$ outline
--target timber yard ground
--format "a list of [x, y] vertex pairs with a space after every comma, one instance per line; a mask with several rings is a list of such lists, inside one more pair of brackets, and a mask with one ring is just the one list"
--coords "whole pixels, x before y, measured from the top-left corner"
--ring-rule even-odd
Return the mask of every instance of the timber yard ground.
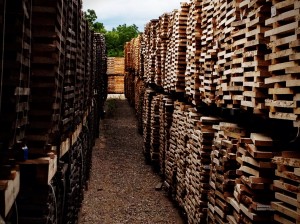
[[167, 196], [164, 190], [159, 191], [155, 190], [156, 185], [160, 183], [161, 179], [158, 174], [154, 172], [150, 165], [146, 164], [142, 151], [143, 145], [143, 138], [138, 132], [134, 109], [130, 107], [123, 95], [109, 95], [106, 105], [106, 117], [101, 121], [100, 130], [100, 136], [97, 140], [93, 152], [91, 177], [88, 185], [88, 189], [85, 193], [79, 224], [84, 224], [151, 224], [183, 224], [184, 222], [176, 208]]

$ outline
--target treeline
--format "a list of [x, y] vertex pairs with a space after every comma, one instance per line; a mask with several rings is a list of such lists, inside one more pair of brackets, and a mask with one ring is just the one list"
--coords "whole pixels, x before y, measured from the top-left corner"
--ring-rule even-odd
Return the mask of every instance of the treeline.
[[123, 57], [124, 55], [124, 47], [125, 43], [129, 41], [133, 38], [137, 37], [139, 33], [138, 28], [135, 24], [128, 26], [125, 24], [117, 26], [119, 27], [114, 28], [110, 31], [107, 31], [103, 24], [104, 23], [96, 22], [97, 16], [94, 10], [89, 9], [85, 12], [85, 16], [89, 23], [90, 28], [96, 32], [98, 32], [104, 34], [106, 40], [107, 54], [110, 57]]

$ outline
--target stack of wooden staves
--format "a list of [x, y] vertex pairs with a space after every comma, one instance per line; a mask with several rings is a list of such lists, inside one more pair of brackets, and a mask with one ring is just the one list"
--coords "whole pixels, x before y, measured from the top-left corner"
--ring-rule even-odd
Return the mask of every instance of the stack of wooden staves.
[[210, 178], [209, 182], [210, 186], [209, 200], [208, 207], [209, 207], [208, 216], [209, 223], [226, 223], [232, 219], [233, 211], [231, 208], [231, 204], [234, 200], [233, 198], [233, 194], [235, 183], [237, 177], [236, 172], [239, 166], [236, 160], [237, 144], [238, 138], [239, 138], [245, 135], [245, 131], [236, 124], [224, 122], [220, 122], [220, 124], [213, 127], [216, 131], [213, 142], [213, 149], [211, 153]]
[[300, 84], [299, 77], [299, 31], [299, 15], [300, 1], [272, 1], [271, 17], [264, 22], [268, 26], [272, 26], [272, 29], [265, 32], [265, 36], [270, 38], [270, 42], [267, 46], [271, 49], [271, 53], [265, 56], [266, 60], [270, 61], [269, 70], [271, 77], [265, 79], [265, 83], [272, 85], [268, 92], [270, 96], [266, 101], [266, 104], [269, 108], [269, 118], [289, 120], [294, 121], [294, 126], [299, 127], [300, 125], [299, 117], [300, 111], [299, 107], [300, 95], [299, 88]]
[[186, 60], [187, 64], [185, 74], [185, 94], [189, 97], [191, 102], [195, 105], [199, 104], [200, 100], [200, 92], [199, 87], [200, 83], [199, 76], [199, 62], [201, 51], [201, 37], [202, 33], [201, 24], [201, 1], [195, 0], [191, 2], [188, 16], [187, 29], [187, 41]]
[[144, 142], [143, 149], [145, 157], [150, 160], [151, 158], [150, 149], [151, 151], [151, 103], [153, 99], [153, 98], [156, 94], [155, 91], [150, 88], [147, 88], [145, 91], [144, 95], [143, 112], [143, 136]]
[[257, 222], [264, 223], [272, 223], [273, 217], [273, 211], [270, 203], [274, 197], [274, 193], [270, 188], [274, 179], [274, 164], [272, 164], [271, 160], [276, 153], [276, 144], [271, 138], [263, 134], [257, 133], [251, 133], [249, 138], [241, 138], [239, 141], [239, 146], [237, 156], [237, 160], [241, 165], [237, 172], [239, 176], [235, 188], [234, 195], [236, 200], [239, 204], [240, 211], [238, 217], [242, 223], [253, 223]]
[[217, 118], [203, 116], [198, 113], [194, 114], [194, 119], [197, 118], [196, 124], [194, 126], [189, 139], [187, 146], [189, 152], [187, 161], [188, 159], [186, 174], [186, 189], [187, 191], [185, 199], [185, 203], [184, 207], [186, 212], [189, 223], [207, 223], [208, 199], [208, 194], [210, 190], [209, 182], [210, 170], [211, 159], [212, 143], [215, 131], [212, 127], [220, 122]]
[[158, 166], [159, 164], [159, 157], [160, 137], [160, 133], [159, 135], [160, 127], [160, 122], [159, 107], [160, 103], [162, 100], [162, 96], [163, 95], [159, 94], [155, 96], [154, 96], [151, 102], [150, 113], [151, 113], [150, 120], [150, 129], [151, 127], [150, 136], [150, 156], [152, 164]]
[[273, 162], [278, 166], [275, 172], [276, 178], [273, 184], [273, 188], [275, 192], [275, 199], [278, 201], [271, 202], [272, 208], [275, 210], [274, 219], [276, 222], [284, 224], [287, 223], [299, 223], [300, 218], [299, 211], [300, 207], [298, 202], [300, 190], [299, 191], [300, 175], [300, 161], [298, 152], [289, 152], [283, 152], [281, 157], [274, 157]]
[[166, 152], [169, 147], [170, 143], [170, 130], [172, 123], [172, 115], [174, 107], [172, 98], [166, 95], [162, 95], [162, 99], [160, 102], [159, 108], [160, 124], [159, 139], [160, 137], [159, 154], [159, 162], [160, 172], [164, 177], [165, 173], [165, 168]]

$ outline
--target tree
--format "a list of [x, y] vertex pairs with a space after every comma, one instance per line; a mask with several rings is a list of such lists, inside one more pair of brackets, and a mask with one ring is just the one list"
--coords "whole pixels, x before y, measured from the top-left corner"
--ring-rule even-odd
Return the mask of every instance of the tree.
[[95, 22], [97, 18], [97, 16], [94, 10], [90, 9], [86, 9], [88, 10], [85, 12], [84, 11], [84, 15], [86, 19], [88, 22], [90, 28], [93, 29], [93, 25]]
[[97, 22], [96, 21], [93, 25], [93, 30], [98, 33], [102, 33], [105, 34], [107, 32], [105, 28], [103, 23]]

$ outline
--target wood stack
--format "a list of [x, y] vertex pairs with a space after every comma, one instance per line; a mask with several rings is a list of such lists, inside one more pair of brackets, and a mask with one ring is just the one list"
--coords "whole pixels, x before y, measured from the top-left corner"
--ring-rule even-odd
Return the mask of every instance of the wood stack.
[[274, 157], [273, 161], [277, 166], [275, 174], [278, 179], [273, 181], [273, 188], [275, 192], [275, 199], [278, 200], [271, 203], [272, 207], [275, 211], [274, 220], [279, 223], [299, 223], [300, 219], [299, 212], [300, 207], [298, 202], [299, 200], [299, 184], [300, 176], [299, 172], [300, 168], [300, 161], [298, 152], [283, 152], [281, 157]]
[[268, 136], [258, 133], [251, 133], [250, 138], [241, 138], [239, 141], [239, 145], [237, 153], [237, 160], [241, 165], [237, 173], [239, 175], [239, 179], [237, 179], [234, 194], [235, 199], [239, 203], [240, 213], [238, 217], [242, 223], [256, 222], [267, 223], [272, 223], [273, 219], [273, 211], [270, 203], [274, 197], [274, 192], [270, 190], [271, 185], [273, 182], [275, 168], [271, 161], [275, 154], [275, 142]]
[[165, 69], [165, 62], [167, 50], [167, 42], [168, 38], [167, 34], [168, 28], [169, 18], [169, 14], [163, 14], [163, 15], [159, 17], [159, 22], [157, 26], [158, 31], [156, 39], [156, 44], [157, 48], [155, 62], [155, 84], [161, 87], [164, 82], [164, 77], [166, 76]]
[[177, 92], [185, 92], [185, 76], [184, 76], [186, 68], [186, 53], [187, 39], [186, 32], [188, 16], [190, 4], [186, 3], [181, 3], [181, 8], [174, 18], [173, 30], [173, 34], [170, 41], [174, 42], [173, 49], [168, 49], [172, 51], [173, 51], [174, 56], [172, 61], [173, 71], [171, 74], [172, 75], [172, 79], [171, 90]]
[[145, 87], [144, 83], [140, 78], [136, 77], [135, 82], [135, 104], [136, 114], [138, 122], [138, 129], [141, 134], [143, 133], [143, 104], [145, 91]]
[[123, 57], [108, 57], [107, 60], [107, 65], [108, 85], [108, 93], [113, 94], [119, 94], [124, 93], [124, 81], [125, 65], [125, 61]]
[[212, 143], [215, 131], [212, 126], [218, 124], [219, 120], [215, 118], [203, 116], [199, 114], [193, 112], [196, 123], [194, 126], [187, 144], [188, 151], [189, 153], [187, 157], [186, 182], [186, 188], [187, 192], [185, 198], [185, 203], [184, 207], [188, 218], [188, 223], [207, 223], [208, 197], [207, 197], [210, 190], [209, 182], [210, 168], [211, 161], [210, 157], [212, 149]]
[[145, 31], [143, 35], [143, 39], [145, 44], [145, 50], [144, 54], [142, 51], [142, 53], [144, 57], [144, 75], [146, 79], [145, 81], [148, 83], [155, 83], [155, 62], [157, 46], [156, 47], [157, 30], [158, 20], [156, 19], [152, 19], [145, 27]]
[[159, 159], [160, 161], [159, 155], [160, 155], [159, 151], [160, 145], [160, 121], [159, 106], [163, 96], [161, 94], [155, 95], [151, 101], [150, 114], [151, 112], [150, 123], [151, 128], [150, 135], [150, 155], [151, 161], [153, 164], [154, 165], [159, 165]]
[[[43, 151], [45, 146], [57, 145], [60, 138], [59, 134], [63, 86], [64, 72], [65, 74], [64, 63], [65, 46], [66, 26], [65, 26], [67, 6], [64, 0], [58, 0], [47, 2], [37, 0], [33, 2], [32, 25], [32, 64], [31, 91], [32, 97], [30, 105], [30, 114], [29, 112], [30, 125], [28, 131], [27, 139], [31, 152], [37, 150], [41, 153], [47, 153], [47, 150]], [[76, 50], [73, 56], [76, 57]], [[47, 149], [52, 149], [49, 146]]]
[[216, 27], [214, 16], [214, 11], [217, 1], [206, 0], [202, 2], [201, 21], [202, 34], [201, 39], [201, 44], [200, 69], [200, 73], [199, 77], [200, 81], [200, 86], [199, 88], [202, 100], [204, 102], [209, 105], [214, 103], [215, 97], [216, 86], [218, 81], [217, 76], [216, 70], [217, 66], [216, 64], [217, 58], [217, 48], [216, 43], [214, 39]]
[[175, 56], [173, 51], [175, 42], [172, 40], [174, 40], [173, 35], [174, 24], [176, 15], [179, 13], [178, 10], [173, 10], [169, 17], [168, 30], [167, 34], [168, 38], [167, 45], [167, 52], [165, 62], [165, 75], [163, 85], [164, 90], [167, 92], [171, 92], [172, 88], [172, 79], [174, 72], [174, 65], [173, 67], [174, 56]]
[[244, 78], [243, 83], [244, 88], [243, 95], [243, 100], [241, 101], [241, 105], [246, 108], [253, 108], [253, 113], [264, 113], [265, 108], [265, 99], [267, 98], [268, 90], [268, 85], [265, 85], [264, 79], [270, 76], [270, 73], [268, 71], [268, 67], [269, 63], [265, 61], [264, 56], [268, 52], [267, 48], [268, 38], [264, 37], [265, 32], [270, 29], [265, 24], [265, 20], [270, 17], [271, 10], [271, 5], [268, 1], [263, 3], [258, 1], [242, 1], [240, 5], [241, 10], [247, 21], [246, 26], [246, 42], [244, 45], [243, 60], [242, 65], [244, 69], [244, 73], [243, 74]]
[[177, 131], [180, 125], [179, 124], [180, 110], [182, 103], [178, 101], [177, 101], [175, 102], [174, 103], [174, 111], [172, 117], [172, 122], [170, 130], [170, 144], [169, 148], [166, 148], [165, 157], [165, 184], [169, 190], [169, 193], [171, 193], [173, 197], [176, 191], [176, 169], [175, 152], [177, 148], [177, 143], [178, 133]]
[[164, 177], [165, 173], [165, 168], [166, 152], [169, 147], [170, 143], [170, 130], [172, 123], [172, 116], [174, 108], [174, 104], [172, 98], [167, 95], [162, 95], [162, 98], [159, 105], [159, 110], [160, 122], [159, 120], [160, 125], [159, 136], [160, 140], [159, 151], [159, 162], [160, 172]]
[[150, 88], [147, 88], [145, 91], [143, 107], [143, 141], [144, 139], [143, 151], [146, 158], [150, 160], [151, 158], [150, 149], [151, 151], [151, 103], [153, 99], [153, 98], [156, 94], [155, 91]]
[[233, 215], [233, 209], [231, 209], [231, 203], [234, 202], [233, 195], [234, 188], [235, 184], [235, 180], [237, 176], [235, 171], [240, 167], [236, 160], [237, 142], [239, 138], [245, 136], [245, 131], [240, 127], [237, 124], [224, 122], [220, 122], [220, 125], [215, 125], [214, 128], [217, 132], [215, 134], [213, 142], [213, 149], [211, 153], [210, 178], [209, 182], [210, 186], [209, 200], [208, 207], [209, 207], [208, 216], [209, 223], [227, 223]]
[[175, 153], [176, 175], [176, 193], [175, 198], [178, 204], [182, 208], [184, 208], [184, 199], [186, 195], [186, 179], [185, 181], [186, 174], [188, 150], [186, 146], [188, 141], [190, 137], [190, 134], [193, 129], [193, 123], [197, 119], [198, 114], [194, 114], [193, 117], [189, 117], [189, 111], [194, 112], [195, 109], [190, 106], [190, 105], [182, 103], [177, 117], [178, 127], [176, 131], [176, 146]]
[[198, 105], [200, 101], [200, 92], [199, 88], [200, 84], [199, 75], [199, 62], [201, 51], [201, 37], [202, 33], [201, 24], [201, 1], [197, 0], [193, 0], [190, 7], [189, 11], [187, 27], [187, 41], [186, 60], [187, 64], [185, 74], [185, 93], [190, 99], [193, 105]]
[[2, 62], [1, 66], [1, 85], [0, 108], [0, 124], [1, 128], [0, 133], [0, 140], [2, 147], [0, 159], [0, 165], [7, 162], [8, 158], [7, 149], [11, 148], [18, 142], [24, 142], [25, 130], [28, 125], [29, 97], [30, 93], [30, 77], [31, 73], [30, 69], [31, 63], [31, 34], [32, 30], [31, 23], [30, 24], [32, 12], [31, 2], [26, 0], [20, 1], [6, 1], [5, 6], [2, 0], [0, 4], [0, 23], [1, 35], [0, 39], [4, 44], [0, 47], [2, 54], [1, 58]]
[[[223, 31], [218, 34], [219, 35], [218, 39], [221, 51], [218, 54], [218, 65], [219, 81], [218, 90], [216, 93], [216, 102], [217, 106], [221, 107], [230, 108], [240, 108], [240, 103], [243, 98], [242, 93], [243, 88], [242, 83], [243, 80], [242, 75], [242, 67], [238, 65], [239, 61], [241, 64], [241, 59], [237, 59], [242, 56], [240, 50], [239, 50], [241, 42], [245, 42], [244, 37], [245, 39], [245, 30], [242, 29], [245, 28], [245, 24], [240, 19], [239, 3], [236, 1], [222, 1], [222, 4], [219, 6], [223, 13], [219, 13], [219, 16], [217, 22], [217, 27]], [[240, 28], [241, 30], [237, 29]]]
[[272, 29], [265, 32], [265, 36], [270, 38], [269, 48], [271, 49], [271, 53], [265, 56], [265, 60], [270, 61], [269, 70], [272, 76], [264, 80], [266, 84], [271, 84], [271, 87], [268, 92], [271, 96], [266, 100], [266, 104], [269, 108], [269, 118], [289, 120], [294, 121], [294, 126], [300, 127], [299, 116], [300, 112], [299, 107], [299, 59], [298, 53], [299, 45], [299, 36], [298, 32], [299, 28], [299, 21], [298, 17], [300, 4], [299, 1], [272, 1], [271, 17], [265, 21], [266, 26], [272, 25]]

